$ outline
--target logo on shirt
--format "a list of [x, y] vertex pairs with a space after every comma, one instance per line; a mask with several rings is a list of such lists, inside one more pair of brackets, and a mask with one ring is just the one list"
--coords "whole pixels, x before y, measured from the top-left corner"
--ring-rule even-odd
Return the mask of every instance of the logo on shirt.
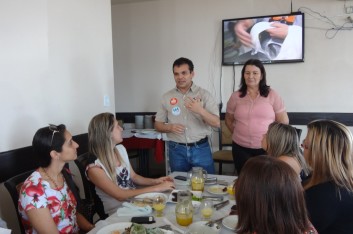
[[177, 104], [178, 102], [177, 98], [174, 97], [170, 99], [170, 104], [173, 105]]
[[172, 108], [172, 114], [176, 116], [180, 115], [181, 111], [181, 110], [179, 106], [176, 106]]

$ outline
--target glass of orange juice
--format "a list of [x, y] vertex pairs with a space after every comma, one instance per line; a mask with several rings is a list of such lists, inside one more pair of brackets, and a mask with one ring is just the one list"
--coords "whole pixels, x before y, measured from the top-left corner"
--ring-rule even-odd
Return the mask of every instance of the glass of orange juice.
[[176, 220], [179, 225], [183, 226], [187, 226], [191, 224], [193, 220], [193, 213], [191, 212], [186, 212], [184, 213], [180, 212], [176, 212]]
[[234, 200], [235, 198], [235, 189], [234, 182], [230, 183], [229, 183], [227, 187], [227, 190], [229, 197], [230, 200]]
[[214, 212], [213, 201], [209, 199], [204, 199], [201, 204], [200, 207], [200, 211], [201, 219], [204, 220], [210, 220]]
[[153, 198], [153, 203], [152, 208], [154, 209], [156, 213], [156, 217], [161, 217], [163, 216], [163, 212], [165, 208], [166, 204], [166, 200], [164, 196], [158, 195]]

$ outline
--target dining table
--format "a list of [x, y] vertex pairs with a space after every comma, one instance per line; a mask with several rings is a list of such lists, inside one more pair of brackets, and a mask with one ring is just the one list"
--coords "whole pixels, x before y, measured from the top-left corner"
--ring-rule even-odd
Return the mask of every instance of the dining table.
[[[176, 217], [175, 212], [176, 203], [171, 202], [167, 202], [164, 211], [164, 215], [161, 217], [156, 217], [153, 211], [149, 216], [153, 216], [156, 222], [151, 224], [143, 224], [146, 228], [150, 228], [159, 227], [165, 225], [170, 225], [175, 234], [181, 234], [188, 233], [188, 227], [179, 225], [176, 221]], [[95, 228], [91, 230], [88, 234], [96, 234], [99, 230], [108, 225], [117, 223], [126, 222], [130, 222], [132, 217], [130, 216], [118, 216], [116, 212], [104, 220], [100, 220], [95, 224]], [[225, 206], [218, 210], [215, 210], [214, 214], [211, 220], [216, 220], [224, 217], [228, 217], [230, 213], [232, 205], [235, 205], [235, 199], [228, 197], [231, 195], [225, 194], [217, 196], [223, 196], [223, 201], [229, 200], [229, 203]], [[222, 184], [233, 183], [237, 176], [222, 175], [218, 175], [208, 174], [208, 178], [216, 177], [218, 181], [222, 181]], [[191, 186], [184, 181], [174, 179], [176, 190], [187, 190], [191, 191]], [[219, 223], [220, 229], [220, 234], [228, 234], [235, 233], [234, 231], [226, 227], [221, 222]], [[200, 212], [197, 208], [194, 211], [193, 219], [193, 223], [197, 222], [202, 220]], [[208, 187], [215, 184], [206, 185], [202, 194], [204, 196], [214, 196], [214, 193], [210, 193]], [[173, 178], [177, 176], [188, 176], [187, 172], [172, 172], [169, 176]], [[171, 191], [167, 191], [163, 193], [169, 197]], [[214, 201], [214, 204], [220, 203], [215, 201]]]

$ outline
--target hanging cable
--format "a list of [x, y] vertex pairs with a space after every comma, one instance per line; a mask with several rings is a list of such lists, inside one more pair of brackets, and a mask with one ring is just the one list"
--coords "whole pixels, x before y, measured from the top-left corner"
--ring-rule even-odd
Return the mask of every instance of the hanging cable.
[[235, 90], [235, 66], [233, 63], [233, 93]]

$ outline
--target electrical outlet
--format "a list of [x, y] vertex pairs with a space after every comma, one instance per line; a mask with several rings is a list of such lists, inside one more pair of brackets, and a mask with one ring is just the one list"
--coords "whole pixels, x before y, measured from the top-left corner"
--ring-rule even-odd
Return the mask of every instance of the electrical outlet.
[[104, 99], [103, 97], [104, 101], [103, 100], [104, 103], [102, 104], [106, 107], [110, 106], [110, 100], [109, 95], [104, 95]]

